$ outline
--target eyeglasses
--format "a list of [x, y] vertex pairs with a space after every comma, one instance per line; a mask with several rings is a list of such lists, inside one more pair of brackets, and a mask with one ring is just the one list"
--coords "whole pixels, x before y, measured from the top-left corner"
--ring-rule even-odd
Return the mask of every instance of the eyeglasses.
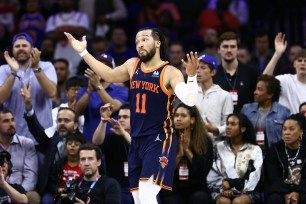
[[72, 121], [71, 119], [67, 118], [58, 118], [57, 121], [57, 123], [63, 123], [61, 122], [65, 123], [68, 123]]

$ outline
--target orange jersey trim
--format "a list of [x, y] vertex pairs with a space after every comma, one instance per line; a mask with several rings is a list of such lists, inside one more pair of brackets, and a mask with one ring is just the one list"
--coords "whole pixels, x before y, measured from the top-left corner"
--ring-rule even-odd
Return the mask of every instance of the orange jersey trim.
[[137, 58], [133, 68], [132, 71], [131, 75], [130, 80], [131, 81], [134, 74], [136, 70], [138, 64], [140, 60], [140, 58]]
[[152, 69], [146, 69], [143, 67], [143, 63], [141, 63], [141, 70], [145, 73], [149, 73], [154, 71], [158, 69], [166, 64], [168, 64], [168, 61], [166, 61], [156, 67], [150, 68]]
[[131, 188], [130, 191], [131, 192], [139, 191], [137, 190], [140, 188], [136, 187], [135, 188]]
[[[165, 121], [164, 122], [164, 127], [163, 125], [164, 131], [164, 132], [166, 135], [166, 140], [168, 137], [167, 127], [170, 127], [171, 133], [171, 135], [174, 131], [172, 127], [173, 123], [173, 121], [171, 115], [172, 114], [170, 110], [170, 107], [173, 103], [175, 99], [175, 97], [171, 103], [170, 101], [171, 95], [168, 95], [167, 108], [166, 106], [167, 113], [167, 117]], [[167, 120], [168, 122], [170, 124], [167, 124]]]
[[[157, 179], [156, 179], [152, 181], [154, 182], [153, 183], [157, 185], [166, 190], [168, 190], [172, 191], [172, 187], [167, 186], [162, 184], [162, 180], [160, 184], [157, 184]], [[147, 181], [150, 179], [148, 178], [141, 178], [138, 180], [143, 181]], [[135, 188], [130, 189], [131, 192], [137, 191], [139, 188], [137, 187]]]

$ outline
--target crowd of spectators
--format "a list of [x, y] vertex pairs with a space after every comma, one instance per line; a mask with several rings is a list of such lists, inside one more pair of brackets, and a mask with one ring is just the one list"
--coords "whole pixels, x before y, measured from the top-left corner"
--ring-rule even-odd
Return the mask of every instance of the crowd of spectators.
[[[53, 203], [59, 200], [73, 178], [93, 195], [92, 200], [104, 198], [104, 203], [133, 203], [132, 195], [129, 191], [128, 176], [128, 153], [131, 140], [130, 132], [129, 83], [109, 83], [96, 74], [71, 46], [63, 32], [68, 32], [78, 39], [86, 36], [89, 52], [97, 59], [111, 68], [121, 65], [127, 60], [138, 56], [135, 49], [134, 36], [138, 29], [144, 27], [158, 27], [165, 35], [169, 49], [166, 58], [170, 63], [181, 71], [187, 80], [187, 75], [182, 60], [189, 51], [197, 51], [199, 55], [199, 65], [197, 71], [197, 79], [199, 87], [197, 104], [191, 108], [177, 100], [173, 116], [174, 126], [177, 132], [178, 146], [173, 191], [169, 192], [162, 190], [157, 198], [161, 204], [174, 203], [263, 203], [266, 195], [270, 203], [306, 203], [305, 148], [306, 129], [305, 125], [306, 105], [306, 12], [306, 3], [298, 0], [255, 1], [247, 0], [85, 0], [0, 0], [0, 149], [5, 159], [0, 168], [5, 174], [0, 176], [0, 194], [8, 195], [12, 201], [18, 200], [22, 203]], [[81, 203], [82, 198], [78, 196], [77, 201]], [[88, 173], [90, 167], [93, 175]]]

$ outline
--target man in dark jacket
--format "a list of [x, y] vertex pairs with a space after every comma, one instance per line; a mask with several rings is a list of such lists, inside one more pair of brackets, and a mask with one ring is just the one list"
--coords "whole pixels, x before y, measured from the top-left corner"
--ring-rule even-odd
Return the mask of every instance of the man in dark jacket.
[[78, 118], [75, 112], [70, 108], [60, 108], [58, 112], [57, 121], [57, 130], [52, 134], [50, 134], [50, 131], [45, 130], [37, 119], [36, 115], [32, 107], [32, 105], [30, 93], [31, 85], [28, 87], [24, 86], [21, 91], [21, 94], [26, 107], [24, 117], [27, 123], [29, 129], [32, 135], [34, 136], [38, 143], [36, 147], [37, 151], [43, 154], [44, 158], [43, 163], [40, 167], [38, 177], [38, 191], [42, 196], [45, 192], [47, 182], [50, 171], [55, 162], [64, 157], [65, 157], [65, 139], [68, 135], [77, 131], [78, 127]]

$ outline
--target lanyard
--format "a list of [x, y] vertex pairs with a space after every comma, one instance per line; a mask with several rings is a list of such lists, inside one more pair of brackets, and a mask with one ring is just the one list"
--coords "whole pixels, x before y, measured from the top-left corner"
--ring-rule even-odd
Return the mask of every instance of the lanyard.
[[[85, 194], [88, 196], [92, 189], [95, 185], [97, 181], [100, 177], [100, 175], [96, 177], [94, 181], [91, 185], [87, 193]], [[79, 181], [78, 187], [80, 188], [81, 185], [84, 179], [84, 176], [80, 182]]]
[[227, 81], [227, 82], [232, 89], [233, 90], [235, 90], [236, 83], [238, 74], [238, 67], [235, 73], [236, 76], [235, 77], [234, 84], [232, 85], [227, 76], [227, 74], [224, 69], [223, 67], [223, 70], [225, 77]]

